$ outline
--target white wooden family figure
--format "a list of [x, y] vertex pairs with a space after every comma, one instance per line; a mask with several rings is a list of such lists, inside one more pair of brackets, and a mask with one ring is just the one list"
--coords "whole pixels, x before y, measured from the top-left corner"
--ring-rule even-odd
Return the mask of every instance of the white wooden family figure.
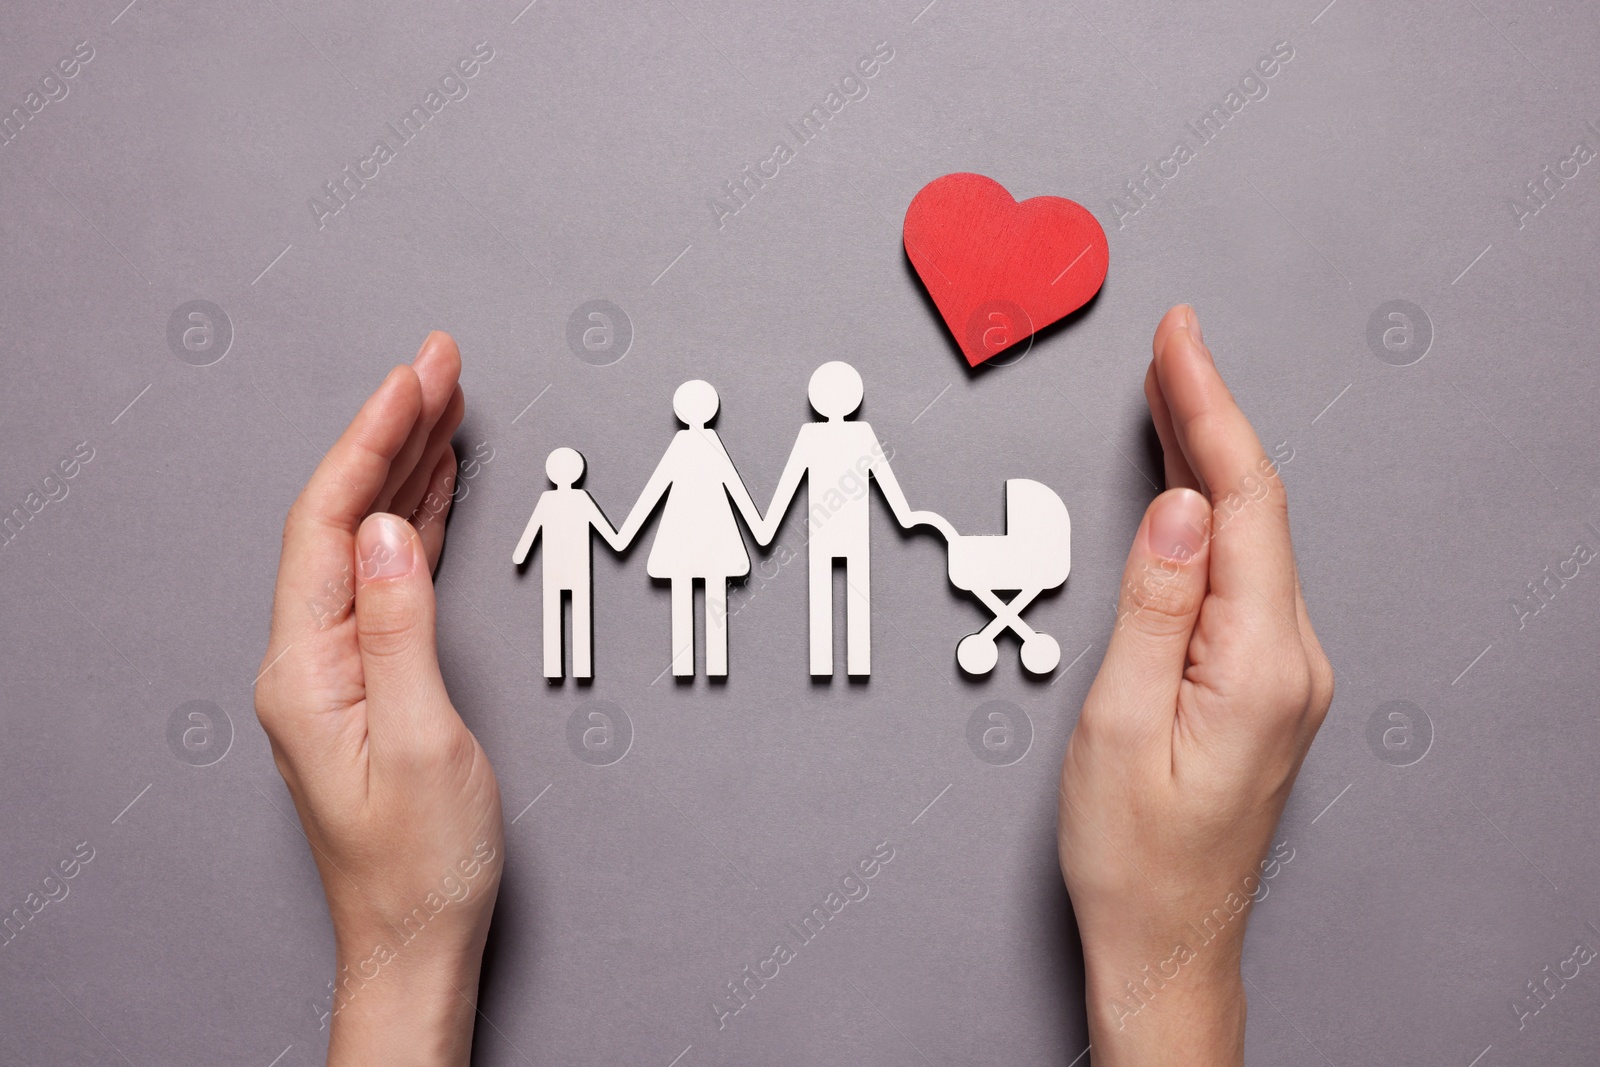
[[562, 593], [571, 595], [574, 677], [592, 677], [591, 530], [598, 530], [615, 551], [621, 552], [628, 543], [620, 538], [588, 492], [574, 487], [585, 471], [585, 459], [574, 449], [560, 446], [549, 454], [546, 464], [547, 477], [557, 487], [542, 494], [514, 552], [513, 561], [519, 565], [527, 558], [536, 538], [542, 533], [544, 540], [543, 586], [543, 665], [546, 678], [562, 677]]
[[[935, 512], [911, 510], [870, 424], [849, 418], [862, 404], [863, 380], [850, 364], [833, 360], [820, 366], [811, 377], [807, 397], [822, 421], [802, 425], [765, 516], [759, 511], [710, 422], [719, 410], [719, 395], [706, 381], [686, 381], [673, 396], [674, 413], [682, 424], [620, 529], [614, 529], [587, 491], [575, 487], [585, 469], [582, 455], [565, 446], [550, 453], [545, 470], [556, 488], [543, 493], [512, 555], [522, 565], [540, 534], [544, 537], [543, 664], [547, 679], [563, 677], [562, 593], [572, 598], [572, 675], [592, 677], [591, 538], [596, 530], [616, 552], [624, 551], [666, 499], [646, 572], [671, 584], [672, 673], [682, 678], [695, 675], [693, 583], [704, 583], [706, 672], [710, 676], [727, 676], [727, 584], [751, 569], [738, 521], [741, 517], [760, 546], [770, 545], [803, 480], [808, 484], [809, 662], [812, 676], [833, 675], [832, 578], [835, 562], [843, 562], [846, 584], [846, 674], [870, 675], [871, 641], [870, 515], [866, 479], [874, 481], [900, 527], [933, 526], [948, 540], [951, 583], [971, 592], [996, 615], [993, 621], [958, 644], [957, 662], [971, 674], [987, 673], [997, 661], [997, 634], [1009, 628], [1023, 639], [1022, 664], [1033, 673], [1048, 673], [1059, 661], [1059, 644], [1023, 623], [1019, 612], [1040, 593], [1065, 583], [1070, 566], [1070, 520], [1065, 506], [1049, 487], [1024, 479], [1007, 480], [1007, 534], [963, 538]], [[1016, 592], [1010, 601], [1000, 600], [1000, 591]]]
[[728, 579], [747, 575], [750, 562], [729, 499], [753, 529], [762, 519], [715, 431], [706, 425], [719, 409], [719, 396], [709, 383], [695, 379], [680, 386], [674, 396], [674, 412], [687, 428], [677, 432], [622, 527], [620, 541], [630, 544], [665, 494], [666, 502], [647, 566], [649, 576], [671, 580], [672, 671], [676, 677], [695, 674], [693, 600], [693, 581], [704, 582], [706, 668], [708, 676], [727, 676], [727, 624], [726, 595]]

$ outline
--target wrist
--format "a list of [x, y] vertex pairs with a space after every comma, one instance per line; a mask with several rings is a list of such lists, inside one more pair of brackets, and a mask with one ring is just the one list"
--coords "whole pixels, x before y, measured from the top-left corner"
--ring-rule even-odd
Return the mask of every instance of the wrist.
[[1166, 950], [1144, 954], [1097, 951], [1085, 944], [1086, 1004], [1094, 1067], [1131, 1067], [1159, 1063], [1166, 1067], [1230, 1067], [1243, 1064], [1246, 1003], [1238, 946], [1216, 943], [1195, 948], [1181, 941]]
[[397, 1067], [439, 1067], [469, 1064], [483, 946], [416, 951], [417, 946], [394, 945], [392, 939], [362, 948], [339, 946], [330, 1027], [328, 1066], [378, 1064]]

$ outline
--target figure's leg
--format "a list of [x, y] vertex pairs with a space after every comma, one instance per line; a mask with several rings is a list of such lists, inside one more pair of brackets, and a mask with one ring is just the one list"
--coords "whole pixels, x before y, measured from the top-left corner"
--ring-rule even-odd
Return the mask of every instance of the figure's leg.
[[847, 674], [854, 676], [870, 676], [871, 642], [870, 597], [870, 556], [864, 551], [847, 559], [845, 572], [847, 587], [846, 627], [847, 635]]
[[815, 676], [831, 676], [833, 672], [832, 633], [832, 607], [831, 602], [833, 562], [831, 557], [820, 554], [812, 554], [809, 561], [809, 613], [810, 675]]
[[712, 575], [705, 581], [705, 635], [707, 675], [725, 677], [728, 673], [727, 579]]
[[573, 674], [575, 678], [588, 679], [592, 677], [592, 647], [593, 635], [592, 612], [592, 587], [590, 582], [584, 581], [575, 585], [571, 592], [571, 617]]
[[546, 583], [543, 592], [543, 648], [544, 674], [547, 679], [560, 679], [563, 675], [562, 590], [556, 583]]
[[693, 601], [693, 579], [676, 579], [671, 580], [672, 614], [671, 636], [672, 646], [672, 671], [675, 676], [693, 676], [695, 672]]

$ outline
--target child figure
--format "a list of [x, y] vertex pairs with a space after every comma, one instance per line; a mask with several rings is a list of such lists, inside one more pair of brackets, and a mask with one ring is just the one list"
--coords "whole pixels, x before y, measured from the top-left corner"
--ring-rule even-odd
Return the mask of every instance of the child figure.
[[544, 676], [549, 680], [563, 677], [562, 592], [570, 594], [572, 606], [573, 677], [587, 679], [592, 677], [591, 528], [598, 531], [615, 552], [627, 547], [587, 491], [574, 487], [586, 471], [584, 457], [574, 449], [560, 446], [547, 456], [546, 475], [557, 488], [543, 492], [514, 552], [512, 561], [521, 566], [542, 530], [544, 538], [543, 607]]

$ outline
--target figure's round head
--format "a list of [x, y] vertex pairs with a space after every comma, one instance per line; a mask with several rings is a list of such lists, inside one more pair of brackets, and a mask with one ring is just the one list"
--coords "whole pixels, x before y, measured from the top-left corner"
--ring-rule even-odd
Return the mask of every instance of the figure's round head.
[[558, 447], [547, 456], [546, 471], [549, 480], [560, 488], [568, 488], [575, 484], [583, 475], [585, 468], [585, 461], [580, 453], [569, 447]]
[[831, 361], [818, 367], [811, 377], [808, 388], [808, 395], [811, 405], [817, 413], [828, 419], [839, 419], [848, 416], [858, 408], [863, 398], [863, 382], [858, 372], [850, 364], [840, 361]]
[[716, 415], [719, 407], [719, 397], [714, 387], [704, 380], [692, 380], [681, 384], [674, 394], [673, 403], [674, 411], [678, 419], [691, 428], [697, 428], [703, 426]]

